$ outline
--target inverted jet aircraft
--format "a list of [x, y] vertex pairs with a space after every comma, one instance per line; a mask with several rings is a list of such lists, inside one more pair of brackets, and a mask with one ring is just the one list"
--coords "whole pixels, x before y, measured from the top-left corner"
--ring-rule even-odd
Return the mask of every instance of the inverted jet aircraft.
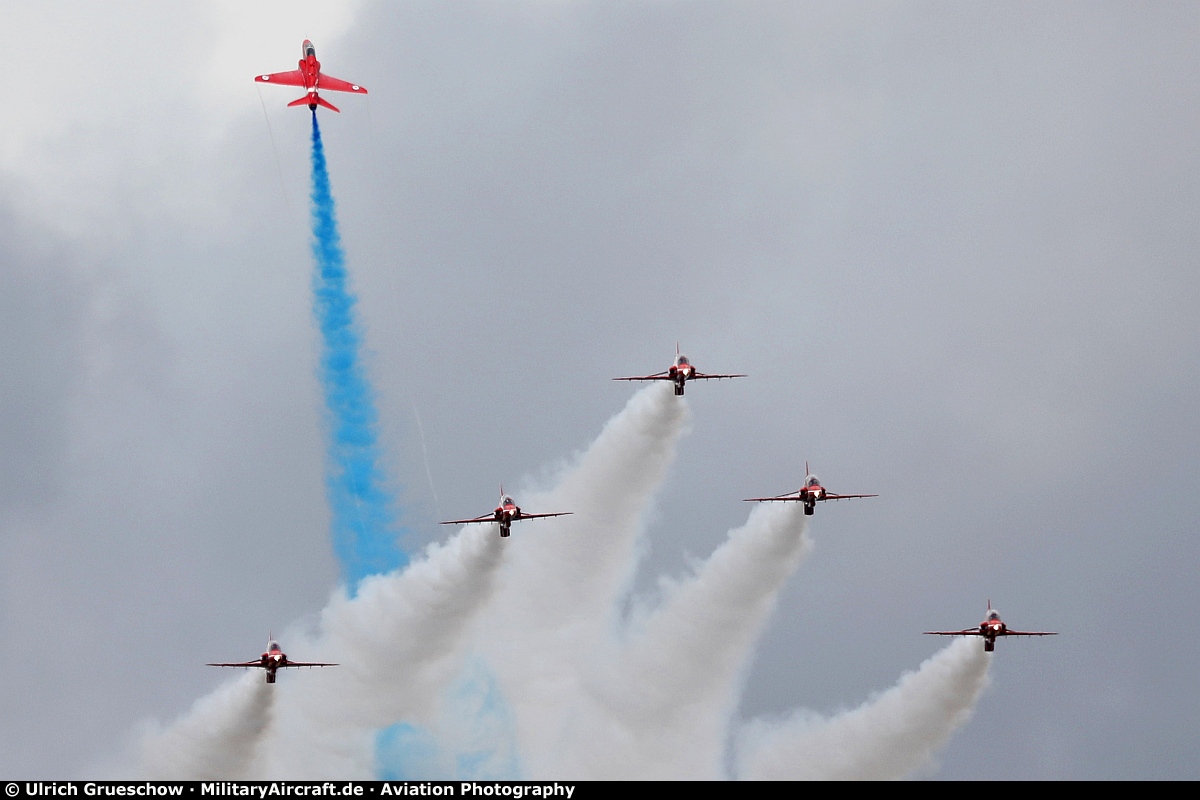
[[499, 524], [501, 538], [510, 536], [512, 522], [525, 519], [530, 519], [554, 517], [569, 515], [574, 512], [563, 512], [534, 514], [523, 512], [521, 508], [515, 504], [511, 496], [505, 494], [501, 485], [501, 495], [499, 503], [493, 512], [469, 519], [445, 521], [438, 524], [470, 524], [495, 522]]
[[288, 107], [306, 105], [314, 112], [318, 105], [339, 113], [337, 108], [319, 96], [318, 90], [328, 90], [364, 94], [368, 93], [365, 88], [321, 73], [320, 64], [315, 55], [315, 47], [307, 38], [302, 45], [302, 58], [298, 63], [299, 69], [293, 71], [259, 75], [254, 78], [256, 82], [305, 87], [306, 95], [292, 102], [288, 103]]
[[684, 395], [685, 383], [690, 380], [718, 379], [748, 377], [743, 374], [707, 374], [696, 371], [686, 356], [680, 353], [677, 344], [677, 354], [671, 367], [666, 371], [645, 376], [621, 377], [612, 380], [627, 381], [671, 381], [674, 385], [674, 395], [679, 396]]
[[877, 494], [838, 494], [827, 491], [821, 484], [817, 476], [809, 472], [808, 461], [805, 462], [806, 478], [802, 489], [778, 496], [759, 498], [748, 498], [746, 502], [804, 502], [804, 515], [813, 515], [815, 511], [815, 503], [821, 501], [862, 498], [877, 497]]
[[256, 660], [232, 663], [211, 663], [206, 665], [221, 667], [260, 668], [266, 670], [266, 682], [272, 684], [276, 682], [276, 671], [281, 668], [296, 667], [314, 667], [337, 666], [337, 664], [321, 662], [304, 662], [290, 661], [276, 640], [270, 638], [265, 652]]
[[1017, 631], [1009, 629], [1001, 619], [997, 611], [992, 608], [989, 599], [986, 617], [977, 628], [971, 628], [958, 631], [925, 631], [926, 635], [963, 636], [980, 636], [984, 638], [984, 651], [989, 652], [994, 650], [996, 637], [1005, 636], [1040, 636], [1057, 635], [1057, 632], [1039, 632]]

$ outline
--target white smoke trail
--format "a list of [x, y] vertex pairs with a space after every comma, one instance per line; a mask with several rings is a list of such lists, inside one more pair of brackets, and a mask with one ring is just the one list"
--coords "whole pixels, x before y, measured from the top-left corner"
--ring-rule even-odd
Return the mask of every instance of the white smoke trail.
[[467, 526], [442, 545], [431, 544], [424, 555], [402, 571], [363, 580], [354, 599], [338, 593], [322, 614], [320, 638], [305, 644], [305, 659], [335, 660], [340, 666], [304, 676], [304, 684], [280, 697], [279, 724], [266, 744], [263, 771], [271, 775], [374, 778], [374, 731], [401, 720], [428, 721], [436, 716], [443, 692], [461, 669], [468, 626], [492, 595], [496, 570], [505, 551], [493, 526]]
[[[621, 619], [639, 556], [646, 512], [672, 460], [688, 411], [667, 385], [654, 385], [636, 394], [550, 492], [521, 500], [527, 511], [573, 511], [574, 516], [517, 525], [510, 540], [500, 540], [493, 525], [467, 527], [401, 571], [364, 580], [354, 598], [335, 594], [309, 642], [298, 632], [289, 638], [297, 659], [338, 661], [342, 666], [285, 677], [274, 687], [253, 683], [275, 707], [252, 738], [216, 710], [232, 704], [222, 692], [200, 701], [185, 719], [143, 742], [143, 771], [153, 775], [222, 777], [375, 778], [392, 752], [377, 754], [377, 731], [399, 721], [421, 726], [412, 751], [401, 737], [399, 757], [408, 767], [454, 778], [468, 757], [475, 775], [588, 778], [721, 778], [739, 685], [781, 589], [809, 550], [801, 504], [760, 505], [689, 578], [662, 582], [661, 600], [653, 609]], [[898, 778], [921, 766], [969, 715], [986, 682], [987, 663], [977, 642], [956, 642], [861, 708], [827, 719], [799, 713], [783, 723], [752, 722], [736, 738], [736, 773], [743, 778]]]
[[[508, 596], [532, 604], [541, 629], [572, 627], [589, 614], [605, 614], [633, 572], [637, 525], [672, 456], [686, 411], [667, 388], [655, 385], [635, 395], [623, 412], [613, 419], [552, 495], [532, 502], [559, 505], [575, 512], [571, 525], [546, 529], [535, 546], [522, 546], [521, 540], [538, 532], [519, 528], [513, 538], [502, 543], [493, 526], [467, 526], [444, 545], [434, 545], [402, 571], [363, 580], [354, 599], [338, 592], [323, 613], [316, 637], [290, 632], [288, 648], [294, 659], [336, 661], [341, 666], [282, 677], [265, 696], [277, 698], [273, 725], [254, 765], [239, 762], [238, 773], [305, 778], [375, 778], [374, 749], [376, 730], [398, 721], [437, 722], [446, 688], [461, 673], [468, 627], [494, 594], [496, 570], [505, 554], [524, 554], [506, 573], [509, 585], [524, 586]], [[167, 731], [145, 737], [148, 752], [170, 752], [164, 738], [179, 737]], [[220, 702], [215, 694], [198, 702], [197, 708]], [[232, 777], [220, 768], [209, 777]]]
[[834, 780], [845, 779], [872, 780], [901, 779], [929, 762], [936, 750], [968, 720], [980, 695], [988, 683], [988, 660], [978, 639], [963, 639], [954, 642], [924, 662], [917, 671], [904, 675], [897, 685], [853, 710], [826, 719], [802, 711], [783, 722], [754, 721], [746, 726], [740, 738], [738, 750], [738, 773], [741, 778], [769, 780]]
[[339, 716], [349, 713], [368, 725], [387, 725], [407, 715], [427, 716], [436, 700], [435, 692], [452, 678], [461, 660], [464, 630], [493, 594], [495, 573], [504, 553], [502, 541], [493, 525], [466, 526], [443, 545], [431, 544], [424, 558], [402, 572], [364, 579], [354, 600], [339, 595], [323, 612], [322, 627], [330, 639], [330, 647], [343, 659], [345, 669], [325, 682], [330, 692], [319, 710], [314, 696], [312, 713], [331, 712]]
[[629, 588], [639, 555], [639, 537], [645, 512], [665, 477], [687, 417], [687, 405], [676, 398], [669, 384], [659, 383], [637, 392], [550, 492], [528, 498], [529, 509], [573, 512], [573, 516], [556, 519], [552, 528], [540, 529], [537, 523], [528, 523], [519, 533], [527, 538], [537, 537], [536, 545], [513, 550], [510, 568], [504, 571], [499, 607], [506, 614], [536, 613], [540, 630], [579, 625], [581, 620], [610, 619], [615, 600]]
[[154, 726], [144, 732], [139, 747], [137, 772], [146, 779], [177, 780], [245, 779], [250, 777], [251, 766], [260, 742], [270, 723], [275, 694], [257, 669], [225, 684], [209, 695], [197, 701], [189, 712], [165, 729]]
[[514, 714], [527, 774], [549, 775], [554, 764], [543, 762], [542, 755], [555, 751], [564, 699], [580, 693], [581, 668], [596, 650], [597, 639], [609, 640], [619, 621], [620, 600], [628, 593], [641, 549], [640, 537], [646, 512], [670, 465], [688, 410], [667, 384], [655, 384], [636, 393], [550, 493], [528, 499], [529, 510], [572, 511], [573, 516], [556, 519], [553, 526], [530, 522], [512, 535], [524, 537], [529, 546], [514, 548], [501, 576], [502, 585], [478, 632], [479, 649], [494, 670], [503, 693]]
[[[593, 778], [658, 779], [722, 779], [727, 727], [736, 705], [740, 681], [781, 589], [809, 549], [801, 503], [756, 506], [745, 525], [730, 532], [728, 540], [684, 582], [663, 581], [663, 601], [658, 610], [632, 625], [636, 633], [626, 639], [612, 661], [589, 671], [591, 700], [597, 707], [597, 714], [578, 714], [557, 760], [572, 774]], [[586, 746], [602, 739], [604, 747]]]

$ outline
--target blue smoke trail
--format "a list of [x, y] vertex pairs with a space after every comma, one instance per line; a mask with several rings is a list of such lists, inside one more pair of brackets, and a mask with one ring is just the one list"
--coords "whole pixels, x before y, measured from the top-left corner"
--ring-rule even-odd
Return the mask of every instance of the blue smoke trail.
[[[396, 570], [410, 563], [407, 553], [399, 546], [393, 494], [388, 490], [377, 439], [377, 412], [372, 389], [361, 363], [361, 334], [354, 316], [355, 297], [347, 290], [347, 275], [316, 111], [312, 115], [312, 220], [315, 269], [313, 283], [315, 312], [323, 342], [318, 375], [325, 395], [329, 436], [327, 459], [327, 492], [331, 508], [331, 536], [351, 594], [363, 578]], [[429, 730], [402, 721], [382, 730], [376, 735], [376, 755], [382, 777], [402, 777], [444, 774], [448, 777], [515, 778], [520, 770], [510, 744], [516, 740], [513, 719], [488, 669], [478, 664], [462, 676], [451, 695], [452, 705], [469, 718], [465, 728], [473, 735], [463, 741], [442, 742]]]
[[518, 780], [522, 778], [522, 768], [516, 747], [517, 739], [516, 720], [489, 665], [477, 656], [468, 660], [461, 673], [444, 695], [441, 718], [433, 730], [403, 721], [377, 732], [375, 742], [376, 778], [380, 780]]
[[387, 484], [377, 440], [377, 414], [373, 392], [361, 362], [361, 333], [353, 312], [357, 299], [347, 288], [347, 275], [320, 131], [315, 110], [312, 115], [312, 222], [315, 271], [313, 279], [314, 311], [323, 338], [319, 374], [327, 411], [328, 441], [326, 486], [331, 509], [331, 534], [336, 555], [351, 593], [363, 578], [392, 571], [409, 563], [408, 554], [399, 546], [393, 494]]

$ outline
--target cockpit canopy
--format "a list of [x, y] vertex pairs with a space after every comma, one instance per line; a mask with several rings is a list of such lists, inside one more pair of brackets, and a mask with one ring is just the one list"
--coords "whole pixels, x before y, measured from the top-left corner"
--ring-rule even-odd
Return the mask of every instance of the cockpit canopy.
[[987, 619], [989, 621], [1000, 621], [1000, 614], [995, 610], [993, 609], [988, 612]]
[[680, 366], [691, 365], [687, 357], [683, 355], [678, 355], [676, 359], [676, 365]]
[[806, 480], [806, 486], [809, 487], [820, 486], [820, 481], [816, 475], [809, 475]]
[[501, 505], [503, 506], [516, 505], [510, 496], [504, 496], [501, 501]]
[[315, 46], [311, 42], [307, 41], [302, 45], [302, 52], [304, 57], [315, 56]]
[[269, 641], [267, 648], [268, 652], [277, 652], [281, 651], [280, 645], [275, 641]]

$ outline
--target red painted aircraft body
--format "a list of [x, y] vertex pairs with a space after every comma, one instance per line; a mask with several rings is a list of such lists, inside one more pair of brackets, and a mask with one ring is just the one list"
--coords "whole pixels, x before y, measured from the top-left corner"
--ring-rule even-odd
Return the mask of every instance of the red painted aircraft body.
[[515, 521], [530, 519], [554, 517], [569, 515], [574, 512], [563, 512], [534, 514], [523, 512], [521, 508], [515, 504], [511, 496], [505, 494], [501, 485], [501, 495], [499, 503], [493, 512], [469, 519], [445, 521], [438, 524], [471, 524], [495, 522], [500, 525], [500, 537], [509, 537], [511, 530], [511, 524]]
[[268, 643], [266, 651], [256, 660], [243, 662], [223, 663], [210, 663], [209, 666], [248, 668], [260, 668], [266, 670], [266, 683], [276, 683], [276, 671], [281, 668], [298, 667], [317, 667], [334, 666], [338, 664], [321, 662], [302, 662], [290, 661], [277, 642], [272, 637]]
[[690, 363], [687, 357], [680, 353], [677, 344], [677, 354], [671, 367], [666, 371], [645, 376], [621, 377], [612, 380], [627, 381], [671, 381], [674, 385], [674, 395], [679, 396], [684, 395], [686, 382], [690, 380], [719, 379], [747, 377], [743, 374], [709, 374], [698, 372]]
[[815, 511], [815, 503], [821, 501], [875, 497], [877, 494], [838, 494], [827, 491], [821, 484], [817, 477], [809, 472], [808, 464], [806, 461], [806, 478], [804, 484], [799, 490], [779, 496], [747, 499], [746, 502], [804, 502], [804, 515], [813, 515]]
[[1044, 636], [1057, 635], [1057, 632], [1039, 632], [1017, 631], [1011, 630], [1001, 619], [997, 611], [991, 608], [990, 600], [989, 598], [987, 615], [977, 628], [970, 628], [958, 631], [925, 631], [926, 635], [963, 636], [979, 636], [984, 638], [984, 650], [990, 652], [994, 650], [996, 638], [1004, 636]]
[[368, 94], [365, 88], [321, 73], [320, 64], [315, 55], [315, 48], [309, 40], [305, 40], [302, 45], [302, 58], [298, 63], [299, 69], [294, 71], [257, 75], [254, 81], [258, 82], [303, 87], [307, 95], [288, 104], [288, 107], [305, 105], [314, 111], [319, 105], [338, 113], [337, 108], [319, 96], [318, 90], [340, 91], [361, 94]]

